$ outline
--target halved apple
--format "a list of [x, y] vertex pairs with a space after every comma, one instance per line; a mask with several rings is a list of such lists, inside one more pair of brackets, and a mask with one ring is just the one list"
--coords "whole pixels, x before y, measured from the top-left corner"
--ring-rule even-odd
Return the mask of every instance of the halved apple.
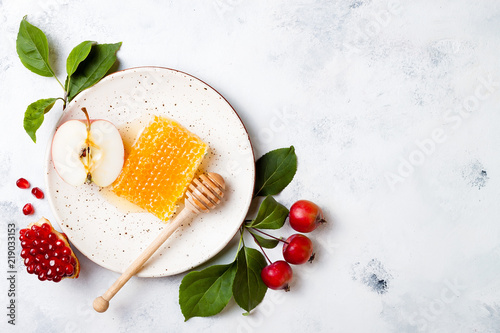
[[124, 145], [120, 134], [117, 128], [109, 121], [100, 119], [91, 121], [86, 109], [82, 108], [87, 118], [83, 120], [70, 120], [64, 123], [59, 127], [54, 136], [51, 150], [53, 163], [56, 170], [61, 178], [70, 185], [77, 186], [87, 183], [94, 182], [97, 186], [105, 187], [113, 183], [121, 171], [124, 161]]

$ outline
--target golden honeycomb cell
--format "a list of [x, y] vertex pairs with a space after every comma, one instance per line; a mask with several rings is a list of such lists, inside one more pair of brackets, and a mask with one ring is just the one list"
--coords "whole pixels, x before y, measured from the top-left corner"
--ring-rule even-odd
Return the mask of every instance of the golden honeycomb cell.
[[208, 149], [208, 145], [197, 136], [173, 120], [163, 117], [155, 116], [153, 120], [148, 124], [134, 144], [125, 162], [121, 173], [113, 185], [112, 190], [115, 194], [128, 200], [165, 221], [175, 212], [178, 200], [182, 197]]

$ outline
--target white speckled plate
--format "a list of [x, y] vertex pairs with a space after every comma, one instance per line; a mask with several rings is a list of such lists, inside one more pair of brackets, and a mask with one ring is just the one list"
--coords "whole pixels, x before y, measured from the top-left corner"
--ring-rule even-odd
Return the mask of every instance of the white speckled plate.
[[[140, 67], [117, 72], [108, 76], [94, 86], [80, 94], [68, 106], [59, 124], [70, 119], [84, 119], [81, 107], [86, 107], [92, 119], [105, 119], [114, 123], [119, 129], [127, 146], [135, 135], [139, 124], [145, 126], [150, 115], [159, 114], [176, 120], [209, 144], [210, 148], [199, 170], [217, 172], [225, 178], [227, 189], [226, 196], [220, 207], [209, 213], [199, 215], [188, 225], [176, 231], [147, 263], [138, 275], [145, 277], [168, 276], [186, 271], [206, 261], [218, 253], [232, 238], [245, 217], [251, 201], [255, 178], [254, 158], [250, 140], [242, 122], [232, 107], [217, 91], [198, 79], [185, 73], [171, 69], [154, 67]], [[131, 261], [157, 236], [165, 224], [152, 214], [126, 209], [109, 198], [109, 194], [94, 185], [71, 186], [62, 181], [54, 169], [48, 148], [46, 170], [46, 179], [49, 201], [53, 212], [60, 226], [74, 245], [86, 256], [97, 264], [114, 271], [123, 272]]]

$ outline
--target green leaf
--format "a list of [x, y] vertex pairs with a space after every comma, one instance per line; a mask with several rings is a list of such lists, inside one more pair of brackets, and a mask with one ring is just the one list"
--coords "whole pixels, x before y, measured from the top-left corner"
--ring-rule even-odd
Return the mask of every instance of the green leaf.
[[267, 153], [257, 160], [256, 165], [256, 178], [254, 196], [260, 196], [275, 195], [282, 191], [292, 180], [297, 170], [297, 159], [294, 147], [277, 149]]
[[77, 94], [93, 85], [106, 75], [116, 61], [116, 54], [122, 43], [120, 42], [115, 44], [99, 44], [93, 45], [89, 54], [85, 60], [81, 62], [77, 69], [70, 77], [68, 91], [68, 101], [71, 101]]
[[266, 286], [263, 282], [261, 276], [261, 272], [267, 263], [262, 253], [254, 249], [243, 246], [238, 254], [237, 261], [237, 269], [232, 288], [234, 298], [239, 306], [248, 312], [255, 308], [263, 299], [267, 290]]
[[44, 114], [48, 112], [53, 106], [58, 98], [49, 98], [47, 99], [41, 99], [29, 105], [25, 113], [23, 125], [25, 130], [36, 144], [36, 132], [43, 122], [44, 120]]
[[237, 267], [236, 261], [227, 265], [219, 265], [211, 266], [201, 271], [196, 271], [188, 273], [182, 280], [179, 291], [179, 303], [183, 314], [186, 321], [194, 316], [205, 317], [214, 315], [220, 312], [228, 303], [232, 295], [232, 288], [234, 279]]
[[264, 248], [266, 248], [270, 249], [274, 248], [278, 245], [279, 241], [280, 240], [274, 239], [265, 238], [259, 235], [254, 231], [251, 229], [247, 229], [255, 238], [257, 243]]
[[67, 59], [66, 70], [69, 77], [75, 72], [78, 67], [80, 63], [86, 59], [90, 52], [92, 47], [96, 42], [92, 41], [84, 41], [75, 47], [70, 53]]
[[21, 21], [16, 43], [16, 50], [21, 61], [24, 66], [36, 74], [47, 77], [52, 77], [54, 74], [50, 66], [48, 56], [49, 58], [49, 49], [46, 35], [38, 28], [28, 22], [25, 16]]
[[283, 226], [288, 215], [289, 211], [286, 207], [279, 203], [271, 196], [267, 196], [262, 203], [259, 208], [256, 218], [246, 226], [256, 228], [263, 229], [278, 229]]

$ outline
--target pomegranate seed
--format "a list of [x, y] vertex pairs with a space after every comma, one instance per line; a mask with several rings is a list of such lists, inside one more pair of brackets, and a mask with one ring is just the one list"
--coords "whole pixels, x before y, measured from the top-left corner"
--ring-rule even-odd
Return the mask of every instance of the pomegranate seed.
[[34, 187], [31, 192], [37, 199], [42, 199], [44, 198], [44, 194], [42, 190], [40, 188], [36, 187]]
[[51, 230], [52, 230], [50, 225], [47, 223], [43, 223], [41, 227], [43, 229], [47, 231], [47, 232], [51, 232]]
[[57, 240], [57, 236], [53, 233], [51, 232], [47, 237], [47, 238], [49, 242], [53, 243]]
[[43, 281], [47, 280], [47, 278], [46, 273], [42, 271], [42, 273], [41, 271], [38, 275], [38, 279], [41, 281]]
[[65, 245], [65, 242], [59, 239], [54, 243], [56, 244], [54, 244], [56, 248], [58, 248]]
[[37, 253], [36, 249], [34, 248], [30, 248], [29, 253], [31, 256], [35, 256]]
[[25, 229], [24, 236], [25, 238], [29, 239], [33, 239], [34, 235], [31, 230], [27, 229]]
[[33, 264], [28, 266], [27, 267], [27, 271], [29, 274], [33, 274], [34, 273], [35, 265]]
[[53, 269], [49, 268], [47, 271], [47, 273], [46, 273], [48, 278], [51, 278], [55, 276], [55, 271]]
[[34, 213], [34, 209], [31, 203], [27, 203], [23, 208], [23, 211], [24, 215], [30, 215]]
[[70, 256], [72, 252], [70, 248], [66, 247], [64, 247], [62, 251], [62, 254], [68, 256]]
[[52, 281], [58, 283], [56, 282], [60, 282], [62, 278], [61, 277], [56, 275], [53, 279]]
[[32, 241], [28, 239], [29, 240], [25, 240], [21, 241], [21, 246], [24, 248], [30, 248], [32, 245]]
[[39, 228], [35, 233], [36, 237], [42, 242], [43, 242], [47, 243], [47, 239], [49, 232], [46, 230], [42, 228]]
[[21, 250], [20, 256], [24, 259], [25, 259], [30, 255], [28, 250], [25, 248]]
[[76, 266], [76, 261], [74, 257], [72, 255], [70, 258], [70, 264], [74, 266]]
[[24, 235], [27, 230], [28, 229], [20, 229], [19, 234], [20, 232], [20, 236], [24, 236]]
[[74, 271], [74, 267], [70, 264], [66, 264], [64, 270], [65, 268], [65, 272], [67, 276], [69, 276], [73, 275]]
[[64, 256], [61, 258], [61, 262], [66, 263], [70, 263], [70, 257], [68, 256]]
[[65, 275], [65, 269], [63, 267], [59, 266], [58, 265], [55, 269], [55, 271], [57, 276], [61, 276], [61, 277]]
[[34, 264], [35, 260], [33, 257], [28, 257], [26, 258], [25, 258], [24, 262], [26, 266], [28, 266], [32, 264]]
[[34, 247], [38, 247], [40, 244], [40, 240], [36, 239], [35, 238], [32, 242], [32, 246]]
[[39, 274], [42, 270], [42, 268], [40, 264], [36, 264], [34, 269], [34, 273], [37, 274]]
[[55, 249], [52, 255], [52, 256], [57, 258], [61, 257], [62, 253], [61, 255], [61, 250], [59, 249]]
[[21, 252], [21, 258], [25, 259], [28, 258], [29, 254], [30, 256], [30, 251], [29, 253], [28, 249], [22, 249]]
[[24, 189], [28, 189], [30, 187], [30, 183], [24, 178], [19, 178], [16, 182], [16, 184], [19, 188]]
[[35, 261], [39, 263], [43, 261], [45, 259], [43, 254], [39, 253], [35, 256]]
[[32, 231], [35, 232], [40, 228], [38, 225], [33, 225], [31, 228]]

